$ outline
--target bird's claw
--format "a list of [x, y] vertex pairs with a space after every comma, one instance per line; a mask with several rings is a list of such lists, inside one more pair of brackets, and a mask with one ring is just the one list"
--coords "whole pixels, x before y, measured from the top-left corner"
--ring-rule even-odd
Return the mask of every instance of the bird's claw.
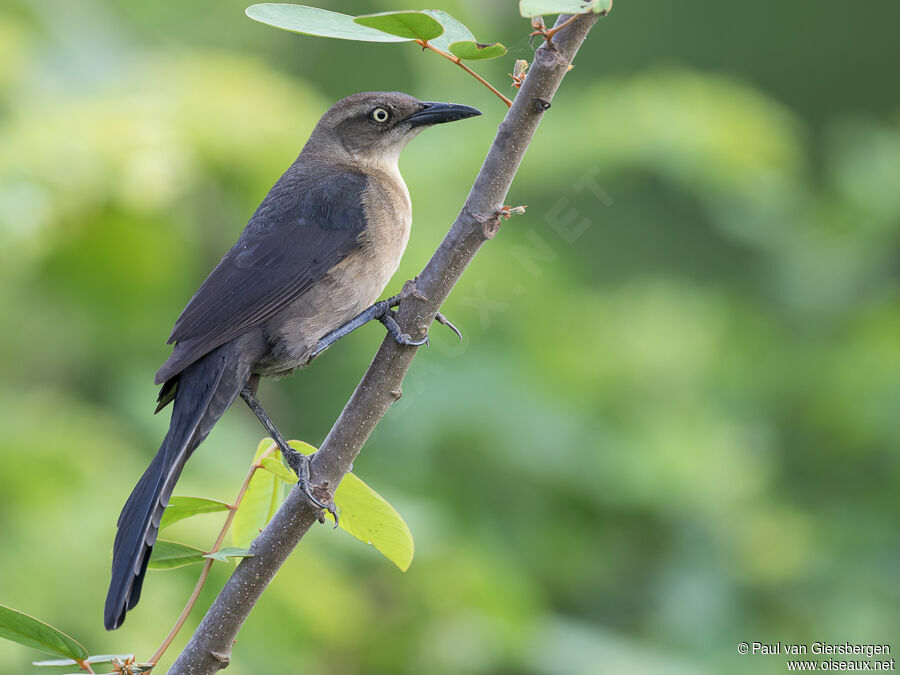
[[[309, 457], [295, 450], [291, 449], [291, 453], [283, 453], [286, 461], [288, 465], [298, 477], [298, 486], [310, 503], [319, 509], [327, 511], [333, 516], [336, 528], [338, 527], [339, 519], [338, 513], [333, 500], [327, 503], [320, 500], [313, 494], [310, 482]], [[320, 523], [323, 519], [320, 515]]]
[[409, 346], [421, 346], [423, 345], [430, 346], [429, 337], [427, 333], [421, 340], [414, 340], [408, 333], [401, 333], [398, 337], [394, 337], [398, 344]]
[[455, 333], [459, 340], [464, 339], [459, 329], [442, 314], [443, 313], [438, 312], [435, 316], [435, 320], [439, 323], [446, 326]]
[[396, 320], [396, 314], [393, 310], [387, 309], [379, 319], [396, 343], [400, 345], [409, 346], [419, 346], [429, 344], [427, 333], [421, 340], [414, 340], [409, 334], [402, 331], [399, 326]]

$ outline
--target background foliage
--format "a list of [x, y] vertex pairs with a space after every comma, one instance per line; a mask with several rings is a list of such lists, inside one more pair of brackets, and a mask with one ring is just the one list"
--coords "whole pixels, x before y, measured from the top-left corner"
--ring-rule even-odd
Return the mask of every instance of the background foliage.
[[[655, 673], [784, 672], [781, 659], [737, 656], [739, 640], [889, 642], [898, 635], [900, 360], [897, 249], [900, 226], [900, 94], [895, 75], [900, 4], [879, 0], [854, 9], [843, 4], [687, 2], [619, 4], [587, 42], [537, 136], [510, 196], [530, 209], [501, 228], [444, 308], [467, 335], [461, 346], [442, 328], [414, 363], [404, 394], [357, 461], [354, 471], [398, 507], [416, 535], [416, 558], [406, 574], [351, 539], [317, 527], [271, 587], [241, 633], [230, 673]], [[457, 212], [505, 107], [452, 65], [405, 45], [367, 45], [295, 36], [247, 20], [243, 2], [134, 3], [123, 0], [11, 0], [0, 11], [0, 454], [0, 601], [54, 623], [97, 651], [151, 653], [175, 617], [196, 579], [197, 567], [150, 575], [140, 607], [117, 634], [105, 634], [100, 620], [117, 512], [163, 436], [168, 416], [153, 417], [153, 373], [168, 354], [165, 339], [175, 318], [331, 102], [354, 91], [384, 88], [479, 106], [485, 117], [420, 136], [400, 160], [414, 201], [415, 231], [392, 290], [420, 269]], [[375, 350], [382, 329], [369, 326], [341, 343], [301, 376], [262, 386], [261, 398], [287, 435], [319, 444]], [[237, 405], [192, 460], [176, 492], [232, 500], [263, 430]], [[505, 91], [514, 58], [530, 58], [528, 27], [513, 4], [457, 0], [443, 7], [511, 54], [476, 68]], [[220, 514], [177, 524], [179, 536], [207, 546]], [[21, 672], [37, 653], [0, 641], [0, 672]], [[329, 7], [352, 14], [404, 8], [394, 2], [335, 2]], [[229, 569], [218, 564], [199, 604], [207, 606]]]

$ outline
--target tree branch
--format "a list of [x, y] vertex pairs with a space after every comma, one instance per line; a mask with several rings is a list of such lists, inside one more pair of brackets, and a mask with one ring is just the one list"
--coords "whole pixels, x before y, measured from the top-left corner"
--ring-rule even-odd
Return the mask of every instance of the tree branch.
[[[407, 287], [398, 311], [398, 323], [411, 336], [424, 336], [438, 310], [483, 243], [494, 236], [501, 225], [497, 215], [533, 135], [575, 54], [598, 17], [590, 12], [576, 18], [536, 51], [532, 66], [498, 132], [459, 216], [415, 282], [415, 294]], [[253, 556], [243, 559], [218, 596], [169, 672], [176, 674], [211, 674], [227, 666], [237, 633], [270, 581], [318, 517], [301, 492], [295, 488], [251, 547]], [[398, 397], [391, 392], [398, 391], [418, 349], [400, 346], [386, 336], [367, 371], [310, 464], [312, 483], [333, 491], [348, 470], [372, 431]], [[570, 18], [560, 15], [557, 27]]]

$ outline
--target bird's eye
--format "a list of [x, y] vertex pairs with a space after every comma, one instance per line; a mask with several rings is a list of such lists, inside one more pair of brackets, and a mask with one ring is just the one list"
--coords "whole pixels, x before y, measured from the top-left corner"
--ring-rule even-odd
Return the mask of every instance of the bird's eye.
[[371, 111], [370, 115], [371, 119], [377, 123], [382, 124], [386, 123], [390, 119], [390, 114], [385, 108], [378, 107]]

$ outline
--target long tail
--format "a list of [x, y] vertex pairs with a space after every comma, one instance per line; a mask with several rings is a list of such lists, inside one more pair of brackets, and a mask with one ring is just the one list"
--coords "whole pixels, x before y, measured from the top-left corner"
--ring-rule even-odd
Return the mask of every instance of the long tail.
[[118, 529], [114, 544], [111, 581], [105, 605], [104, 622], [107, 630], [114, 630], [123, 623], [126, 612], [137, 605], [147, 565], [158, 534], [160, 520], [186, 461], [235, 399], [248, 379], [249, 368], [241, 365], [233, 344], [226, 344], [203, 357], [178, 375], [170, 427], [156, 455], [146, 470], [127, 501], [117, 523]]

